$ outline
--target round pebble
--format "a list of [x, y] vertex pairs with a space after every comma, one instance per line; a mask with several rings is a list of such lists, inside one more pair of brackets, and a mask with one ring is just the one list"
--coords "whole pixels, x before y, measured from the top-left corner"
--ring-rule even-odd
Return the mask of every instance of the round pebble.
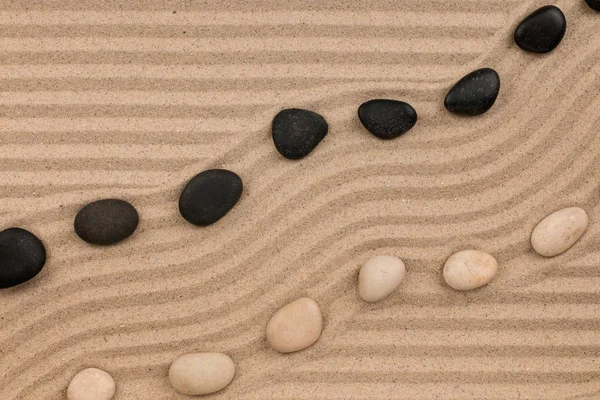
[[43, 268], [46, 260], [46, 252], [43, 243], [33, 234], [26, 230], [19, 228], [10, 228], [0, 232], [0, 289], [12, 287], [23, 283], [35, 277]]
[[514, 34], [514, 40], [517, 45], [524, 50], [535, 53], [546, 53], [550, 52], [556, 48], [562, 40], [566, 31], [566, 19], [563, 13], [558, 7], [552, 5], [548, 5], [538, 9], [524, 19], [517, 27]]
[[313, 300], [309, 298], [300, 298], [288, 304], [276, 312], [269, 321], [266, 330], [267, 339], [272, 347], [276, 350], [283, 353], [288, 353], [306, 349], [317, 341], [320, 336], [322, 329], [322, 315], [318, 304]]
[[176, 391], [182, 394], [189, 395], [203, 395], [213, 393], [221, 390], [230, 384], [234, 377], [235, 373], [235, 365], [231, 358], [225, 354], [208, 352], [206, 353], [192, 353], [179, 356], [171, 365], [169, 371], [169, 379], [171, 384]]
[[383, 99], [374, 99], [363, 103], [358, 109], [358, 115], [361, 122], [366, 129], [375, 136], [382, 139], [393, 139], [409, 131], [417, 123], [417, 114], [414, 108], [409, 104], [402, 101]]
[[588, 6], [593, 9], [593, 10], [600, 11], [600, 0], [585, 0]]
[[310, 153], [321, 141], [328, 134], [328, 124], [322, 116], [312, 111], [294, 108], [281, 110], [274, 118], [272, 122], [272, 137], [276, 148], [281, 155], [288, 159], [299, 159], [304, 157]]
[[484, 252], [476, 250], [465, 250], [453, 254], [445, 263], [443, 271], [443, 275], [448, 285], [454, 289], [463, 291], [475, 289], [483, 286], [489, 283], [497, 272], [498, 264], [494, 257]]
[[100, 245], [110, 245], [121, 241], [132, 235], [138, 226], [139, 218], [137, 211], [131, 204], [123, 200], [117, 199], [102, 199], [85, 205], [76, 215], [74, 223], [74, 228], [77, 235], [83, 240], [91, 244]]
[[390, 256], [376, 256], [369, 259], [362, 267], [359, 274], [359, 293], [362, 299], [368, 302], [376, 302], [381, 300], [391, 294], [399, 285], [402, 281], [405, 275], [405, 266], [402, 260], [396, 257]]
[[67, 400], [108, 400], [112, 399], [115, 393], [116, 387], [115, 383], [112, 377], [106, 372], [96, 368], [89, 368], [81, 371], [74, 376], [69, 385], [67, 391]]
[[578, 207], [571, 207], [556, 211], [545, 218], [534, 228], [531, 237], [531, 244], [535, 251], [541, 255], [547, 257], [552, 257], [560, 254], [564, 252], [574, 245], [580, 238], [588, 227], [588, 217], [585, 211]]
[[195, 225], [202, 226], [207, 226], [216, 222], [226, 215], [235, 205], [240, 198], [243, 190], [243, 184], [241, 179], [238, 175], [231, 171], [222, 169], [212, 169], [200, 173], [191, 179], [187, 184], [181, 193], [179, 200], [179, 210], [184, 219]]
[[470, 73], [458, 81], [447, 94], [444, 104], [446, 109], [451, 112], [456, 114], [473, 116], [482, 114], [488, 111], [494, 104], [498, 96], [500, 88], [500, 78], [497, 72], [490, 68], [482, 68]]

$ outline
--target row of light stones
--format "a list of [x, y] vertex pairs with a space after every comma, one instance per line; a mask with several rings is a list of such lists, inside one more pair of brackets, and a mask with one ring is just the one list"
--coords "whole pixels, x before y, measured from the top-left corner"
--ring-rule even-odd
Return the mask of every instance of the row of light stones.
[[[185, 220], [199, 226], [211, 225], [227, 214], [240, 199], [243, 189], [242, 179], [233, 172], [219, 168], [202, 172], [190, 180], [180, 195], [179, 210]], [[103, 199], [87, 204], [76, 214], [73, 229], [82, 240], [95, 245], [110, 245], [121, 241], [132, 235], [138, 226], [139, 218], [137, 211], [130, 203], [119, 199]], [[321, 335], [322, 317], [319, 306], [313, 299], [301, 298], [288, 304], [275, 313], [267, 324], [266, 337], [272, 348], [284, 354], [305, 349], [315, 343]], [[172, 364], [169, 371], [170, 382], [179, 393], [190, 395], [203, 395], [221, 390], [231, 382], [235, 374], [235, 365], [231, 358], [221, 353], [193, 353], [180, 356]], [[46, 261], [45, 247], [35, 235], [21, 228], [10, 228], [0, 232], [0, 289], [13, 287], [32, 279], [40, 272]], [[287, 159], [299, 159], [309, 154], [328, 133], [328, 124], [322, 116], [312, 111], [297, 109], [286, 109], [276, 115], [272, 124], [272, 136], [276, 149]], [[542, 256], [551, 257], [560, 254], [569, 248], [581, 237], [588, 225], [588, 216], [581, 208], [571, 207], [554, 212], [539, 223], [532, 232], [531, 245]], [[496, 101], [500, 88], [500, 78], [492, 68], [481, 68], [469, 74], [457, 82], [447, 95], [444, 104], [450, 112], [461, 115], [479, 115], [489, 110]], [[364, 102], [358, 109], [358, 117], [366, 129], [380, 139], [394, 139], [409, 131], [417, 123], [417, 113], [411, 105], [400, 100], [377, 99]], [[566, 32], [566, 19], [561, 10], [554, 6], [546, 6], [537, 10], [522, 21], [514, 32], [514, 42], [524, 50], [536, 53], [547, 53], [557, 47]], [[498, 264], [493, 256], [479, 250], [465, 250], [452, 255], [444, 265], [443, 276], [450, 287], [457, 290], [472, 290], [488, 284], [497, 272]], [[398, 287], [405, 275], [405, 264], [394, 256], [376, 256], [365, 263], [359, 273], [359, 295], [367, 302], [379, 301], [388, 296]], [[78, 373], [72, 380], [67, 390], [68, 400], [109, 400], [114, 396], [116, 385], [110, 374], [95, 368], [88, 368]], [[584, 0], [592, 8], [600, 12], [600, 0]]]
[[[267, 324], [266, 331], [266, 338], [272, 348], [280, 353], [291, 353], [305, 349], [313, 345], [321, 335], [323, 324], [322, 314], [318, 303], [312, 299], [304, 297], [291, 302], [275, 312]], [[235, 373], [235, 365], [232, 359], [224, 353], [206, 352], [185, 354], [175, 359], [169, 370], [169, 379], [173, 387], [180, 393], [188, 395], [200, 395], [213, 393], [224, 388], [233, 380]], [[534, 250], [541, 255], [547, 257], [554, 257], [566, 251], [577, 242], [587, 228], [588, 218], [584, 209], [572, 207], [559, 210], [544, 218], [534, 229], [531, 235], [531, 243]], [[490, 283], [498, 269], [498, 263], [492, 255], [478, 250], [464, 250], [449, 256], [443, 268], [443, 276], [448, 285], [455, 290], [466, 291], [479, 288]], [[370, 303], [381, 301], [393, 293], [402, 282], [406, 273], [405, 262], [394, 256], [381, 255], [370, 258], [360, 269], [358, 280], [358, 293], [363, 300]], [[88, 368], [77, 374], [72, 380], [67, 393], [70, 400], [90, 399], [89, 393], [91, 387], [98, 395], [93, 399], [106, 400], [111, 399], [115, 391], [115, 382], [109, 374], [96, 368]]]

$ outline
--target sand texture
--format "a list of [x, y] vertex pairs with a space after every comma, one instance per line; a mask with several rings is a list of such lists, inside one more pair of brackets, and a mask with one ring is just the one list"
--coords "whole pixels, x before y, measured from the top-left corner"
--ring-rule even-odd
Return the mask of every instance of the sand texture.
[[[514, 28], [525, 15], [548, 2], [541, 0], [456, 0], [284, 1], [263, 1], [1, 0], [0, 5], [0, 227], [19, 226], [38, 234], [48, 249], [48, 261], [40, 276], [24, 285], [0, 292], [0, 399], [64, 399], [68, 382], [81, 368], [96, 367], [111, 373], [117, 384], [116, 400], [184, 400], [168, 384], [168, 364], [180, 354], [209, 351], [228, 353], [238, 366], [233, 383], [210, 399], [598, 399], [600, 394], [600, 16], [579, 0], [556, 0], [568, 18], [567, 34], [558, 49], [547, 55], [526, 54], [511, 41]], [[244, 179], [245, 190], [237, 206], [222, 220], [206, 229], [190, 225], [179, 214], [176, 200], [188, 179], [206, 168], [231, 168]], [[81, 205], [103, 197], [120, 197], [134, 204], [141, 218], [135, 235], [113, 247], [93, 247], [74, 234], [73, 220]], [[264, 328], [275, 310], [303, 295], [317, 300], [323, 313], [324, 327], [320, 340], [307, 350], [283, 356], [269, 347]], [[270, 136], [270, 120], [283, 107], [304, 107], [321, 113], [330, 125], [329, 134], [306, 159], [291, 162], [278, 155]], [[588, 230], [577, 244], [560, 257], [546, 259], [532, 251], [528, 238], [534, 226], [549, 213], [569, 205], [585, 208], [591, 221]], [[487, 114], [476, 118], [457, 118], [443, 108], [444, 95], [457, 79], [480, 66], [497, 69], [503, 82], [497, 103]], [[420, 120], [410, 132], [392, 142], [376, 139], [361, 126], [356, 114], [360, 103], [378, 97], [406, 100], [416, 108]], [[491, 285], [465, 294], [447, 287], [441, 269], [451, 253], [472, 247], [492, 254], [500, 264]], [[359, 299], [357, 284], [359, 266], [377, 254], [396, 255], [406, 263], [406, 276], [397, 292], [379, 303], [369, 304]]]

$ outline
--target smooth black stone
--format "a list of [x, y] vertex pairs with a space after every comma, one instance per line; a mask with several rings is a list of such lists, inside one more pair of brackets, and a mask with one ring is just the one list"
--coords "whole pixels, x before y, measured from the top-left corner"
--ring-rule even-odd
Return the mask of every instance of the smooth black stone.
[[564, 37], [566, 30], [566, 18], [560, 9], [556, 6], [548, 5], [537, 10], [524, 19], [519, 25], [515, 31], [514, 36], [514, 40], [517, 45], [524, 50], [536, 53], [547, 53], [555, 49]]
[[204, 226], [211, 225], [223, 217], [233, 208], [240, 198], [243, 190], [243, 184], [241, 178], [232, 171], [220, 169], [213, 169], [202, 172], [191, 179], [184, 188], [179, 199], [179, 209], [182, 216], [189, 222], [195, 225]]
[[417, 114], [414, 108], [409, 104], [401, 101], [385, 99], [374, 99], [361, 104], [358, 110], [358, 115], [361, 122], [366, 129], [375, 136], [382, 139], [393, 139], [405, 133], [413, 127], [417, 121]]
[[600, 0], [585, 0], [588, 6], [593, 9], [593, 10], [600, 11]]
[[500, 87], [500, 79], [498, 74], [495, 70], [488, 68], [483, 68], [470, 73], [458, 81], [447, 94], [444, 104], [447, 110], [453, 113], [463, 115], [479, 115], [489, 110], [495, 102], [499, 93]]
[[83, 240], [89, 243], [99, 245], [110, 245], [121, 241], [132, 235], [138, 226], [139, 218], [137, 211], [132, 205], [125, 201], [118, 199], [102, 199], [85, 205], [76, 215], [74, 223], [74, 228], [77, 235]]
[[21, 228], [10, 228], [0, 232], [0, 289], [12, 287], [23, 283], [35, 277], [42, 269], [46, 260], [46, 253], [44, 245], [37, 236]]
[[272, 124], [272, 135], [275, 146], [281, 155], [289, 159], [299, 159], [304, 157], [310, 153], [320, 142], [326, 135], [328, 131], [328, 125], [324, 118], [317, 113], [307, 110], [293, 108], [280, 111], [274, 118]]

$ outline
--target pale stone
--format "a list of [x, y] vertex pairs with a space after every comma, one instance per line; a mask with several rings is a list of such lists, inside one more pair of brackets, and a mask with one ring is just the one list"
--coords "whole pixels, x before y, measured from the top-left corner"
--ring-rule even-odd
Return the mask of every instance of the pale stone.
[[494, 257], [484, 252], [476, 250], [465, 250], [453, 254], [446, 262], [444, 266], [443, 273], [444, 278], [449, 286], [457, 290], [470, 290], [478, 288], [489, 283], [497, 272], [498, 264]]
[[359, 273], [359, 293], [362, 299], [368, 302], [376, 302], [388, 296], [399, 286], [405, 275], [405, 266], [402, 260], [396, 257], [390, 256], [376, 256], [369, 259], [362, 267]]
[[289, 353], [305, 349], [315, 343], [318, 339], [322, 330], [322, 315], [318, 304], [313, 300], [309, 298], [300, 298], [288, 304], [276, 312], [269, 321], [266, 330], [267, 339], [272, 347], [276, 350], [283, 353]]
[[115, 393], [116, 387], [114, 379], [106, 372], [96, 368], [88, 368], [81, 371], [74, 376], [69, 385], [67, 391], [67, 400], [108, 400], [112, 399]]
[[582, 236], [588, 225], [588, 217], [585, 211], [578, 207], [572, 207], [559, 210], [551, 214], [542, 220], [534, 229], [531, 236], [531, 244], [535, 251], [541, 255], [547, 257], [552, 257], [560, 254], [564, 252], [574, 245]]
[[233, 380], [235, 373], [235, 365], [232, 359], [227, 355], [219, 353], [206, 352], [208, 353], [192, 353], [179, 356], [171, 365], [169, 371], [169, 379], [171, 384], [175, 390], [182, 394], [189, 395], [201, 395], [213, 393], [223, 389]]

